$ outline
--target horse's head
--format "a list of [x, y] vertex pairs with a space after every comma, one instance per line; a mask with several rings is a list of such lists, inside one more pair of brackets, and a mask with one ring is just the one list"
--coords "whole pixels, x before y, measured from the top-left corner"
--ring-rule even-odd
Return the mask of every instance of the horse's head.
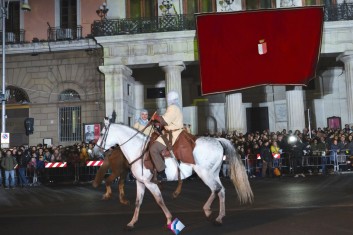
[[111, 124], [104, 126], [100, 134], [100, 136], [94, 148], [94, 153], [95, 155], [99, 155], [99, 151], [101, 152], [102, 150], [105, 151], [112, 147], [116, 145], [116, 141], [115, 143], [112, 138], [109, 136], [111, 127]]

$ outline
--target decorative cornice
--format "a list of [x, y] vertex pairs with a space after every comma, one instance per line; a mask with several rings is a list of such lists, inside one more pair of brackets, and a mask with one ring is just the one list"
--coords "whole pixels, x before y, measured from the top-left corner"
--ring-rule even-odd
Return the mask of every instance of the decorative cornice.
[[[62, 51], [80, 50], [95, 49], [100, 48], [93, 39], [82, 39], [80, 40], [63, 41], [47, 42], [38, 42], [34, 43], [16, 44], [8, 44], [5, 48], [6, 54], [25, 54], [42, 53], [46, 53]], [[0, 51], [2, 54], [2, 49], [1, 47]]]

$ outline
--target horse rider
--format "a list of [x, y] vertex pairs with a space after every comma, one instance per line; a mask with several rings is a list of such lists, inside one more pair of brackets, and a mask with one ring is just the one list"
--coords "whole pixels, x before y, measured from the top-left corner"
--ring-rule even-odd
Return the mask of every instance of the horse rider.
[[[173, 145], [181, 132], [183, 131], [183, 116], [179, 102], [179, 94], [175, 91], [170, 91], [167, 95], [167, 102], [168, 106], [165, 113], [161, 116], [157, 114], [154, 114], [151, 119], [151, 120], [156, 122], [157, 124], [161, 125], [161, 129], [164, 129], [168, 134], [166, 135], [169, 141], [171, 141]], [[153, 143], [152, 143], [149, 150], [152, 160], [157, 171], [157, 175], [155, 174], [151, 181], [152, 182], [156, 183], [160, 181], [166, 180], [165, 165], [162, 153], [167, 150], [167, 144], [164, 137], [163, 141], [162, 135], [157, 138], [157, 140]], [[169, 139], [171, 135], [171, 140]]]
[[140, 112], [140, 116], [136, 122], [133, 127], [138, 130], [143, 132], [146, 136], [151, 136], [152, 132], [152, 127], [151, 125], [147, 126], [149, 124], [148, 115], [148, 111], [146, 109], [142, 109]]

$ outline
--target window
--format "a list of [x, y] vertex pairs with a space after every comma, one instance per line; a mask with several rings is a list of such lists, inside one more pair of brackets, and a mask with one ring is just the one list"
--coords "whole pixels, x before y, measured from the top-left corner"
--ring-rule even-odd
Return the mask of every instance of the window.
[[160, 88], [147, 88], [147, 99], [166, 98], [165, 97], [165, 88], [164, 87]]
[[[5, 43], [16, 43], [21, 41], [22, 43], [24, 40], [24, 34], [23, 30], [20, 29], [20, 3], [18, 2], [9, 1], [5, 1], [6, 9], [3, 10], [6, 11], [5, 32]], [[0, 33], [0, 39], [2, 42], [2, 33]], [[0, 29], [1, 32], [3, 30], [1, 29]]]
[[216, 12], [216, 1], [214, 0], [183, 0], [183, 10], [184, 14], [191, 14], [205, 12]]
[[62, 107], [60, 108], [59, 109], [59, 133], [60, 141], [64, 142], [67, 141], [81, 141], [81, 111], [81, 107]]
[[276, 4], [275, 6], [276, 2], [273, 0], [246, 0], [246, 8], [247, 10], [262, 9], [271, 8], [275, 8]]
[[20, 2], [15, 2], [12, 1], [8, 2], [8, 15], [6, 18], [6, 23], [5, 28], [6, 26], [6, 32], [19, 33], [20, 29]]
[[158, 15], [158, 7], [157, 9], [158, 1], [156, 0], [126, 0], [126, 11], [127, 18], [153, 17]]
[[64, 91], [59, 95], [59, 101], [78, 101], [80, 100], [80, 96], [79, 95], [76, 91], [71, 89], [68, 89]]
[[61, 28], [65, 28], [74, 29], [77, 27], [77, 0], [61, 0], [60, 3], [60, 24]]
[[315, 5], [322, 5], [326, 2], [329, 2], [330, 3], [334, 1], [330, 1], [316, 0], [306, 0], [304, 1], [306, 6]]
[[5, 93], [5, 97], [7, 101], [8, 104], [25, 104], [30, 102], [29, 98], [27, 94], [23, 89], [16, 87], [12, 86], [8, 86], [6, 89]]
[[[59, 133], [60, 141], [81, 141], [81, 107], [61, 107], [59, 110]], [[81, 100], [79, 95], [76, 91], [71, 89], [68, 89], [64, 91], [59, 95], [59, 100], [62, 101], [77, 101]]]

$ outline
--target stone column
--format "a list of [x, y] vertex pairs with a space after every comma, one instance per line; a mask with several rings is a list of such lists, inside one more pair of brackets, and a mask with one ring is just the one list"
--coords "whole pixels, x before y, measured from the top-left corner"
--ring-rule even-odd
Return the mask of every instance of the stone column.
[[246, 128], [245, 113], [243, 109], [242, 102], [242, 94], [240, 93], [234, 93], [230, 94], [226, 94], [226, 124], [227, 132], [230, 133], [236, 130], [236, 131], [244, 133], [246, 132]]
[[347, 123], [351, 125], [353, 124], [353, 51], [347, 51], [338, 56], [338, 59], [341, 60], [344, 64], [345, 75], [346, 87], [347, 107], [347, 111], [348, 117]]
[[114, 112], [116, 116], [115, 122], [121, 122], [126, 124], [128, 121], [128, 103], [129, 101], [127, 97], [127, 82], [133, 82], [132, 74], [132, 70], [126, 66], [122, 65], [111, 65], [107, 66], [99, 66], [100, 71], [105, 74], [105, 112], [107, 117], [114, 116]]
[[305, 122], [304, 103], [304, 98], [303, 91], [301, 86], [295, 86], [294, 90], [286, 91], [287, 110], [288, 124], [287, 122], [288, 129], [293, 131], [298, 130], [302, 131], [305, 126]]
[[182, 90], [181, 77], [181, 73], [185, 68], [185, 64], [181, 61], [174, 61], [172, 62], [163, 62], [159, 63], [159, 65], [165, 73], [165, 77], [166, 85], [165, 90], [167, 95], [168, 92], [172, 90], [178, 92], [181, 107], [183, 106], [182, 99]]
[[[135, 102], [134, 105], [136, 110], [134, 119], [135, 118], [136, 119], [140, 116], [140, 112], [143, 108], [144, 110], [144, 87], [142, 83], [136, 81], [134, 87], [134, 98]], [[151, 115], [150, 113], [149, 115]]]

